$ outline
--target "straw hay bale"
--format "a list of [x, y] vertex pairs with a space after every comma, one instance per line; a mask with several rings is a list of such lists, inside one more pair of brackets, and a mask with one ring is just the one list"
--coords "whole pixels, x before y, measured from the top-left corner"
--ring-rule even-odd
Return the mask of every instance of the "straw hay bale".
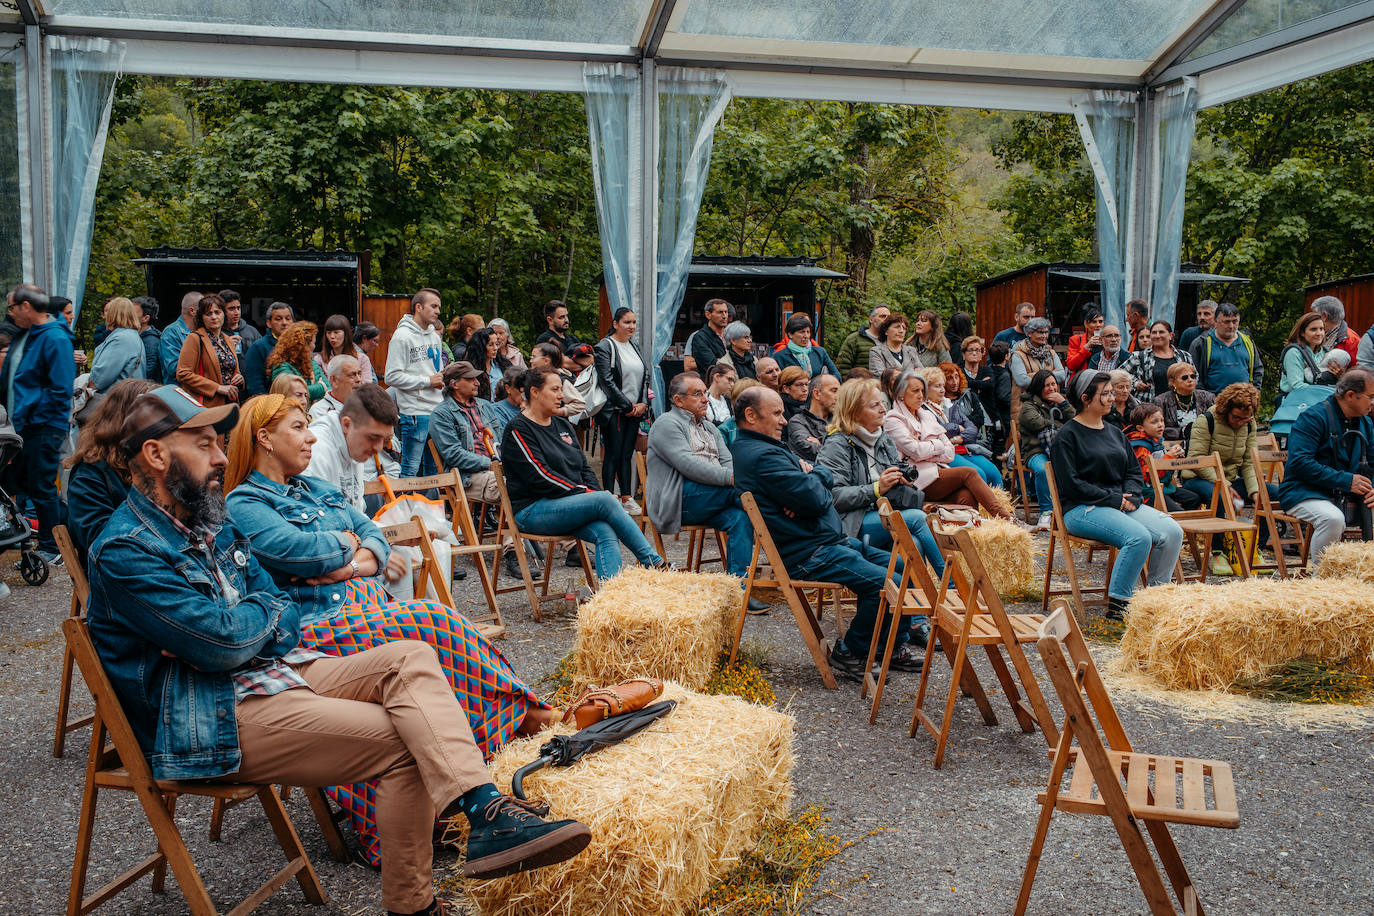
[[[1028, 593], [1034, 586], [1034, 542], [1029, 532], [1014, 522], [994, 518], [984, 520], [977, 526], [967, 529], [981, 560], [999, 595], [1019, 597]], [[967, 575], [967, 569], [961, 557], [957, 560]]]
[[[584, 758], [570, 768], [547, 768], [525, 779], [526, 794], [549, 801], [554, 817], [571, 817], [586, 823], [593, 834], [590, 846], [575, 858], [555, 866], [485, 882], [467, 882], [467, 889], [485, 916], [679, 916], [738, 863], [740, 855], [752, 848], [765, 826], [787, 815], [792, 795], [793, 719], [788, 715], [732, 697], [703, 695], [669, 683], [663, 697], [680, 701], [676, 709], [645, 732]], [[490, 764], [498, 787], [507, 788], [516, 768], [537, 758], [538, 748], [554, 734], [572, 731], [567, 725], [507, 745]]]
[[1127, 628], [1120, 644], [1124, 665], [1136, 668], [1169, 687], [1194, 690], [1229, 689], [1240, 679], [1259, 679], [1285, 663], [1298, 658], [1314, 658], [1332, 662], [1348, 661], [1354, 669], [1364, 672], [1374, 671], [1374, 594], [1365, 584], [1343, 579], [1278, 581], [1247, 579], [1220, 586], [1203, 584], [1157, 586], [1138, 591], [1131, 601]]
[[742, 602], [740, 580], [730, 575], [657, 571], [636, 567], [628, 568], [602, 585], [596, 595], [578, 609], [574, 689], [580, 691], [588, 685], [611, 685], [636, 677], [653, 677], [676, 681], [695, 690], [705, 686], [722, 648], [728, 647]]
[[[1012, 499], [1008, 491], [1000, 487], [991, 487], [991, 491], [995, 501], [1000, 508], [1005, 511], [1008, 517], [1014, 515], [1014, 507]], [[986, 517], [992, 517], [985, 508], [980, 508], [980, 512]]]
[[1324, 551], [1318, 562], [1314, 575], [1319, 578], [1349, 578], [1361, 580], [1367, 583], [1374, 583], [1374, 543], [1352, 541], [1333, 544]]

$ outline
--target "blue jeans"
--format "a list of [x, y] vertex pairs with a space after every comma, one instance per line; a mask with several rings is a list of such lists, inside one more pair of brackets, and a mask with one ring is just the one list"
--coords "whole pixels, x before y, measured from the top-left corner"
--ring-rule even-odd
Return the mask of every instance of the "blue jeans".
[[1048, 462], [1048, 456], [1044, 453], [1040, 453], [1029, 458], [1026, 463], [1033, 475], [1037, 503], [1042, 514], [1046, 514], [1052, 512], [1052, 506], [1045, 468]]
[[426, 446], [428, 439], [430, 415], [408, 415], [402, 414], [398, 417], [397, 430], [401, 439], [401, 473], [402, 477], [431, 476], [438, 473]]
[[1070, 534], [1102, 541], [1119, 549], [1108, 587], [1109, 597], [1125, 600], [1130, 598], [1142, 569], [1146, 570], [1147, 585], [1158, 585], [1169, 581], [1181, 551], [1183, 532], [1177, 522], [1150, 506], [1142, 506], [1129, 514], [1111, 507], [1079, 505], [1064, 511], [1064, 523]]
[[[926, 514], [921, 509], [907, 509], [899, 511], [911, 533], [921, 554], [939, 576], [943, 574], [945, 563], [928, 525]], [[892, 537], [882, 525], [878, 512], [870, 511], [865, 514], [861, 524], [859, 539], [868, 545], [883, 551], [890, 551], [893, 546]]]
[[716, 529], [726, 535], [725, 571], [740, 578], [747, 575], [753, 547], [753, 529], [747, 514], [742, 508], [737, 493], [730, 487], [720, 487], [684, 480], [682, 487], [682, 507], [681, 520], [683, 524], [706, 525]]
[[37, 539], [39, 549], [49, 553], [59, 552], [52, 532], [62, 521], [57, 482], [59, 466], [66, 430], [56, 427], [32, 426], [26, 428], [22, 434], [24, 445], [11, 470], [14, 488], [27, 497], [33, 505], [39, 524]]
[[[866, 656], [874, 636], [880, 597], [884, 584], [890, 554], [851, 538], [844, 542], [819, 548], [806, 561], [790, 572], [794, 578], [836, 582], [849, 588], [857, 597], [856, 613], [837, 648], [854, 655]], [[909, 617], [907, 628], [900, 633], [899, 643], [908, 642], [911, 622]], [[885, 621], [878, 638], [886, 634]]]
[[621, 543], [628, 547], [641, 565], [652, 566], [662, 562], [618, 500], [605, 490], [571, 495], [556, 499], [540, 499], [516, 513], [515, 520], [520, 530], [534, 534], [574, 537], [595, 544], [595, 570], [599, 580], [608, 579], [619, 572], [622, 565], [619, 547]]
[[1002, 477], [995, 464], [991, 460], [978, 455], [968, 454], [966, 455], [957, 455], [951, 460], [950, 465], [956, 467], [973, 467], [990, 487], [1002, 487]]

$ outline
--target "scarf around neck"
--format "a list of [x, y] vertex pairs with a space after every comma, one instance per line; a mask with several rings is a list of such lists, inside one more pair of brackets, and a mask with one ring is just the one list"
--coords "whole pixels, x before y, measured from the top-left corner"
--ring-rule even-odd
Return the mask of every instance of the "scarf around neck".
[[881, 427], [877, 430], [870, 432], [861, 426], [855, 428], [853, 435], [858, 441], [871, 451], [875, 446], [882, 433]]
[[1345, 342], [1348, 332], [1348, 326], [1346, 321], [1342, 320], [1334, 329], [1326, 334], [1323, 343], [1323, 348], [1327, 351], [1333, 350]]
[[788, 351], [793, 355], [804, 368], [810, 368], [809, 357], [810, 347], [801, 347], [789, 340], [787, 346]]

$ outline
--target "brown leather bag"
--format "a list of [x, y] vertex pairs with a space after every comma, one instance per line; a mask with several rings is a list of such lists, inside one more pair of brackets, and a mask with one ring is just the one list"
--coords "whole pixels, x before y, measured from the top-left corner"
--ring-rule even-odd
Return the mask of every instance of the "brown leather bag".
[[588, 689], [569, 707], [561, 722], [565, 723], [574, 718], [579, 729], [585, 728], [607, 718], [641, 709], [661, 696], [663, 689], [663, 681], [653, 678], [637, 678], [613, 687]]

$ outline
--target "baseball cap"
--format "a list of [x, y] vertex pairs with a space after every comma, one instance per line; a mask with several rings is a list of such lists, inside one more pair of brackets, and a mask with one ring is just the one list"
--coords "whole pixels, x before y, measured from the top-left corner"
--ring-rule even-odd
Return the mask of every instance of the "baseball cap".
[[121, 449], [130, 456], [138, 451], [145, 442], [162, 437], [176, 430], [212, 427], [218, 433], [223, 434], [232, 430], [238, 420], [238, 404], [229, 404], [207, 409], [194, 395], [177, 385], [164, 385], [141, 396], [136, 400], [122, 427]]
[[482, 374], [467, 360], [457, 360], [452, 362], [443, 370], [442, 377], [445, 383], [458, 379], [468, 379], [479, 378]]
[[567, 355], [574, 358], [586, 358], [594, 355], [594, 347], [590, 344], [582, 343], [571, 348], [567, 351]]

